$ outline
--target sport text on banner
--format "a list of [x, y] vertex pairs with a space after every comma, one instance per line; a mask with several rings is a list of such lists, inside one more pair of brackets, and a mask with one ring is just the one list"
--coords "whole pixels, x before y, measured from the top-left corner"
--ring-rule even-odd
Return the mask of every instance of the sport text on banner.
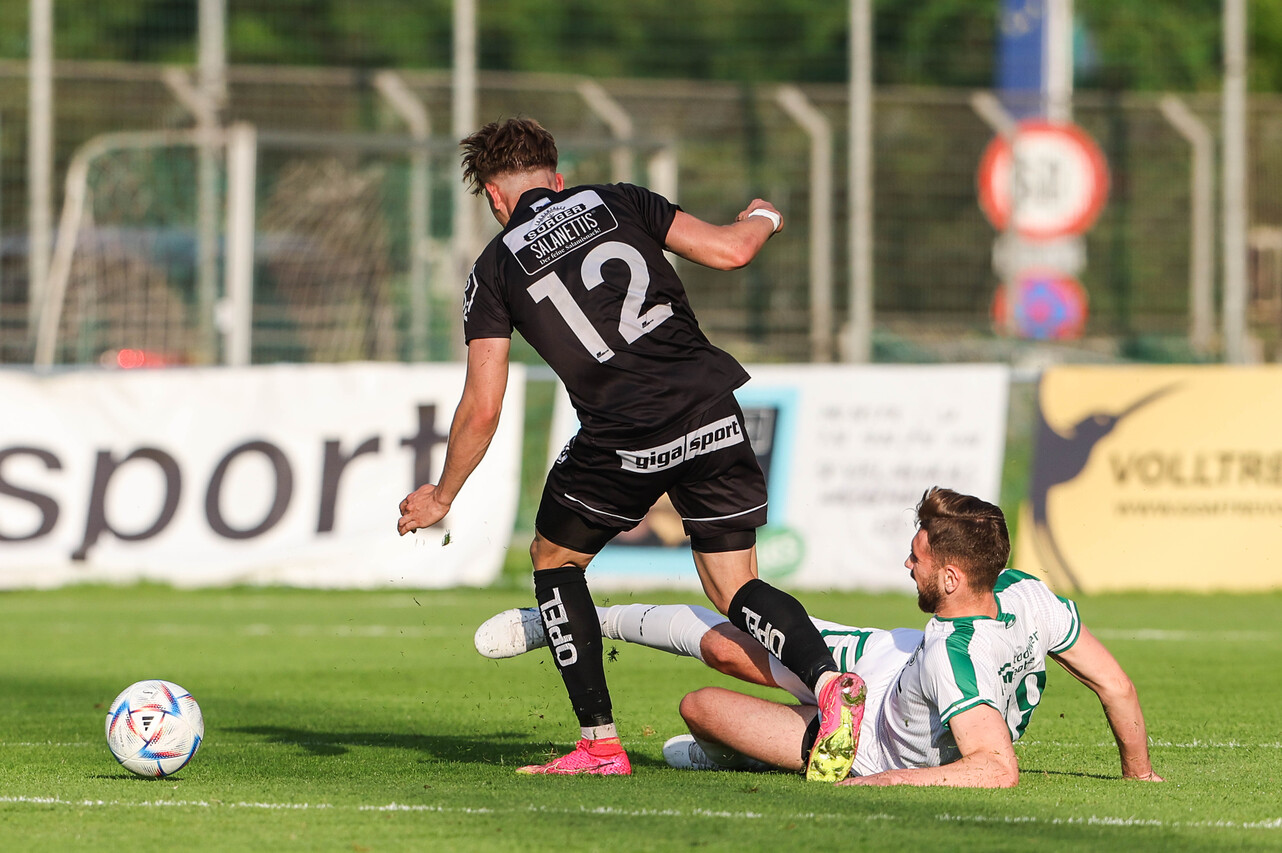
[[[347, 364], [163, 370], [121, 373], [81, 372], [55, 376], [0, 373], [0, 396], [9, 415], [0, 420], [0, 587], [51, 586], [77, 582], [127, 582], [144, 579], [184, 586], [243, 583], [331, 587], [439, 587], [490, 582], [500, 571], [516, 515], [520, 462], [521, 418], [504, 418], [486, 457], [440, 527], [402, 538], [396, 534], [397, 504], [413, 487], [439, 477], [452, 412], [461, 394], [465, 370], [462, 365]], [[514, 364], [505, 406], [519, 411], [523, 405], [524, 369]]]

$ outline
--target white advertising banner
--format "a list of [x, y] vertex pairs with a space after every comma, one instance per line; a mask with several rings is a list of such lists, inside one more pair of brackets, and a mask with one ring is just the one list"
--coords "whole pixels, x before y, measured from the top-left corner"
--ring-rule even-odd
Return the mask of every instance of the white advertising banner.
[[366, 363], [72, 373], [49, 376], [0, 371], [0, 588], [53, 587], [69, 583], [150, 580], [176, 585], [281, 584], [310, 587], [425, 588], [487, 584], [499, 574], [517, 511], [524, 388], [524, 368], [512, 365], [503, 418], [490, 449], [441, 526], [402, 538], [397, 535], [398, 503], [416, 486], [439, 477], [449, 426], [464, 383], [465, 366]]
[[[753, 379], [736, 393], [745, 414], [747, 431], [767, 477], [770, 500], [769, 524], [757, 532], [760, 576], [793, 588], [912, 591], [914, 587], [904, 566], [914, 529], [914, 508], [925, 490], [938, 484], [994, 502], [999, 501], [1010, 371], [996, 365], [897, 366], [748, 366]], [[679, 518], [663, 500], [635, 530], [616, 538], [594, 561], [588, 575], [594, 588], [611, 589], [669, 586], [698, 588], [699, 584]], [[567, 396], [559, 394], [552, 433], [552, 460], [578, 426]]]

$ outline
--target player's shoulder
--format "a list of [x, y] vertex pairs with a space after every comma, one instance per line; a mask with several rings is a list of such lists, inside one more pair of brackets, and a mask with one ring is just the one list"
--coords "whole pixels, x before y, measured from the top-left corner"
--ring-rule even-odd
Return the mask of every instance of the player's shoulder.
[[503, 235], [500, 233], [491, 238], [476, 258], [470, 272], [472, 276], [487, 282], [491, 282], [499, 277], [502, 264]]
[[[517, 228], [523, 230], [554, 227], [558, 223], [587, 214], [600, 211], [603, 207], [612, 212], [605, 217], [612, 221], [620, 218], [626, 220], [640, 216], [653, 194], [641, 187], [632, 184], [615, 183], [611, 184], [579, 184], [566, 187], [560, 191], [543, 197], [529, 212]], [[515, 224], [509, 223], [507, 230], [512, 230]]]
[[1013, 569], [1005, 569], [999, 575], [994, 587], [994, 592], [1000, 600], [1012, 598], [1019, 599], [1046, 599], [1059, 597], [1043, 580], [1031, 574]]
[[624, 200], [628, 203], [636, 205], [643, 205], [655, 200], [668, 201], [664, 197], [650, 188], [628, 182], [619, 182], [608, 184], [590, 185], [584, 188], [595, 191], [604, 198]]
[[923, 650], [927, 658], [946, 658], [952, 655], [963, 654], [977, 641], [982, 642], [993, 620], [983, 616], [975, 616], [955, 618], [943, 618], [935, 616], [927, 623], [922, 642]]
[[1000, 611], [1005, 619], [1013, 619], [1031, 630], [1033, 626], [1042, 626], [1062, 634], [1063, 642], [1052, 641], [1053, 650], [1063, 650], [1073, 643], [1080, 629], [1080, 619], [1075, 601], [1059, 595], [1040, 579], [1029, 574], [1007, 569], [999, 577], [995, 592]]
[[602, 197], [622, 195], [626, 194], [625, 186], [635, 189], [634, 185], [618, 183], [590, 183], [588, 184], [578, 184], [566, 187], [554, 197], [559, 201], [579, 196], [586, 193], [594, 193]]
[[1031, 574], [1015, 569], [1009, 568], [1003, 570], [999, 575], [994, 587], [997, 592], [1016, 584], [1030, 581], [1039, 584], [1045, 585], [1043, 581]]

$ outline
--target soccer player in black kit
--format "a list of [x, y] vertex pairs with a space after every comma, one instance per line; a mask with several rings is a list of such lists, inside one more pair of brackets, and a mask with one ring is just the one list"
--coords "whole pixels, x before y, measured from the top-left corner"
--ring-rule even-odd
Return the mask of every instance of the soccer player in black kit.
[[765, 479], [749, 444], [734, 391], [750, 377], [734, 358], [711, 344], [700, 330], [683, 286], [663, 249], [708, 267], [729, 270], [747, 265], [783, 223], [775, 207], [758, 198], [725, 227], [703, 222], [650, 190], [627, 184], [564, 187], [554, 138], [536, 120], [515, 118], [489, 124], [462, 141], [463, 180], [485, 197], [502, 229], [476, 260], [464, 293], [464, 331], [468, 347], [466, 383], [451, 425], [440, 482], [420, 486], [400, 503], [400, 535], [438, 523], [487, 449], [499, 419], [507, 378], [511, 332], [517, 329], [564, 382], [582, 426], [547, 476], [530, 549], [539, 614], [583, 734], [573, 751], [546, 764], [521, 767], [519, 774], [626, 775], [632, 770], [615, 728], [602, 660], [602, 636], [584, 570], [609, 539], [636, 526], [665, 491], [683, 520], [703, 588], [714, 606], [791, 669], [818, 696], [820, 725], [812, 750], [803, 759], [808, 780], [836, 781], [850, 772], [862, 716], [864, 687], [857, 675], [839, 672], [830, 651], [798, 600], [757, 578], [755, 531], [767, 521]]

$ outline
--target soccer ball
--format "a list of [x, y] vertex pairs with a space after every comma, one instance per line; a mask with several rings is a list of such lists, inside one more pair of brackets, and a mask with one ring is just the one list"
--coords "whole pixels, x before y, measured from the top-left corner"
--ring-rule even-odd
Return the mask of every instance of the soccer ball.
[[187, 764], [201, 744], [204, 734], [203, 716], [197, 703], [188, 692], [174, 683], [162, 680], [147, 680], [132, 684], [117, 696], [107, 713], [105, 725], [107, 743], [112, 753], [122, 766], [141, 777], [160, 778], [175, 773]]

